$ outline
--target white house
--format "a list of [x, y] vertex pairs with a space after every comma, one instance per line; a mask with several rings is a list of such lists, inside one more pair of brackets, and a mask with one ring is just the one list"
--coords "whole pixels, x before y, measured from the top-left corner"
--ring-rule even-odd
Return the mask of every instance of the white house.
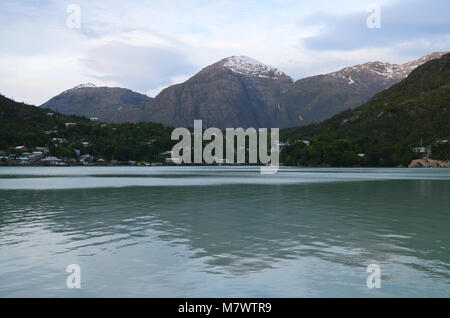
[[416, 153], [426, 153], [426, 147], [415, 147], [414, 149], [413, 147], [413, 152]]
[[310, 141], [308, 140], [297, 140], [295, 141], [296, 143], [299, 142], [306, 144], [305, 145], [309, 146], [310, 145]]
[[172, 151], [166, 151], [161, 153], [158, 155], [161, 157], [171, 157], [172, 155]]

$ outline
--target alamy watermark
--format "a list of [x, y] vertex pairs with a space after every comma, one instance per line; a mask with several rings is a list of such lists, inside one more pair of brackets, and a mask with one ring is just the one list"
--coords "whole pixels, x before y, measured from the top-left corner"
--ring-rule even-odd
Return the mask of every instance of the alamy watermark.
[[367, 28], [373, 29], [374, 28], [378, 29], [381, 28], [381, 7], [379, 4], [373, 3], [375, 4], [371, 4], [367, 7], [366, 12], [371, 13], [367, 18], [366, 20], [366, 24]]
[[[270, 150], [268, 144], [268, 132], [267, 128], [259, 128], [258, 131], [254, 128], [226, 128], [225, 139], [221, 130], [217, 128], [209, 128], [203, 131], [202, 124], [202, 120], [194, 120], [194, 132], [192, 133], [186, 128], [178, 128], [174, 129], [171, 135], [171, 140], [181, 140], [172, 148], [171, 155], [173, 163], [178, 164], [203, 164], [201, 163], [211, 164], [215, 163], [220, 164], [246, 164], [244, 163], [266, 165], [260, 167], [261, 174], [273, 174], [277, 172], [279, 168], [279, 128], [272, 128], [270, 131]], [[203, 141], [210, 141], [204, 148]], [[224, 156], [224, 138], [225, 140], [225, 159]], [[248, 162], [246, 162], [246, 154], [248, 154]], [[194, 144], [192, 148], [192, 138]], [[248, 138], [248, 146], [246, 141]]]
[[76, 288], [81, 288], [81, 269], [79, 265], [75, 264], [71, 264], [67, 266], [66, 271], [66, 272], [71, 274], [66, 278], [66, 284], [67, 288], [71, 289]]
[[66, 12], [69, 13], [69, 14], [66, 21], [66, 26], [70, 29], [80, 29], [81, 27], [81, 9], [80, 5], [76, 4], [69, 4], [66, 9]]
[[379, 265], [375, 264], [371, 264], [367, 266], [366, 272], [370, 275], [367, 277], [366, 284], [369, 289], [372, 289], [377, 288], [377, 289], [381, 288], [381, 270]]

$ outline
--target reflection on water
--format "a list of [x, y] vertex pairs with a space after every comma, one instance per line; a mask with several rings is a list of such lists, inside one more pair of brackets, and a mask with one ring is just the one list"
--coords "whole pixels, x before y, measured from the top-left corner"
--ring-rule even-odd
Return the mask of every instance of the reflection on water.
[[[286, 296], [291, 297], [314, 296], [450, 296], [450, 198], [450, 170], [362, 169], [285, 169], [270, 178], [261, 177], [253, 168], [116, 168], [102, 169], [69, 168], [55, 169], [50, 168], [0, 169], [0, 296], [173, 296]], [[380, 264], [382, 272], [382, 289], [372, 291], [366, 287], [366, 266], [372, 263]], [[66, 289], [66, 266], [72, 263], [80, 264], [82, 272], [82, 288], [77, 290]]]

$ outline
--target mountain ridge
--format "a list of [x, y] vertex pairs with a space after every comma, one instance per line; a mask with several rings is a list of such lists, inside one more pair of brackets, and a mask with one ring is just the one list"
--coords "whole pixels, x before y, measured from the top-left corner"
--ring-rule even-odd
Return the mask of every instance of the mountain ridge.
[[[420, 147], [422, 143], [430, 149], [432, 158], [450, 160], [450, 145], [448, 141], [450, 133], [450, 52], [437, 59], [430, 60], [413, 70], [411, 74], [403, 80], [386, 90], [379, 92], [363, 105], [340, 113], [323, 122], [308, 125], [304, 127], [292, 128], [283, 131], [281, 139], [285, 141], [290, 141], [291, 145], [282, 153], [284, 162], [289, 165], [302, 165], [351, 166], [355, 165], [372, 166], [394, 166], [401, 165], [406, 166], [414, 159], [418, 159], [428, 154], [413, 151], [415, 147]], [[310, 146], [306, 146], [294, 140], [310, 140]]]
[[[99, 118], [103, 121], [116, 123], [125, 122], [159, 122], [165, 125], [191, 127], [194, 119], [202, 119], [205, 126], [224, 128], [229, 127], [274, 127], [283, 128], [301, 126], [314, 122], [320, 122], [340, 112], [361, 105], [377, 93], [404, 79], [413, 69], [429, 60], [442, 56], [445, 52], [435, 52], [418, 59], [402, 64], [395, 64], [380, 62], [369, 62], [344, 68], [334, 72], [308, 77], [294, 81], [282, 71], [245, 56], [231, 56], [205, 67], [183, 83], [172, 85], [164, 89], [154, 98], [122, 88], [105, 88], [97, 87], [93, 84], [81, 84], [54, 97], [40, 106], [64, 113]], [[123, 91], [108, 92], [104, 90], [114, 89]], [[121, 94], [127, 97], [124, 102]], [[103, 93], [94, 93], [103, 89]]]

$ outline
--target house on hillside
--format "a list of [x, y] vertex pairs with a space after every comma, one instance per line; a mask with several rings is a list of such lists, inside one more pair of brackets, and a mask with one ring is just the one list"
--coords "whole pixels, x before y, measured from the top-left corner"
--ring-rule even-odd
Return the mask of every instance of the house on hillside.
[[161, 157], [171, 157], [172, 155], [172, 151], [166, 151], [161, 153], [158, 155]]
[[309, 146], [311, 142], [308, 140], [295, 140], [295, 143], [303, 143], [307, 146]]
[[17, 150], [15, 151], [26, 152], [28, 151], [28, 147], [21, 145], [22, 146], [18, 146], [13, 149]]
[[426, 147], [420, 146], [422, 147], [415, 147], [411, 150], [415, 153], [425, 153], [427, 152]]

